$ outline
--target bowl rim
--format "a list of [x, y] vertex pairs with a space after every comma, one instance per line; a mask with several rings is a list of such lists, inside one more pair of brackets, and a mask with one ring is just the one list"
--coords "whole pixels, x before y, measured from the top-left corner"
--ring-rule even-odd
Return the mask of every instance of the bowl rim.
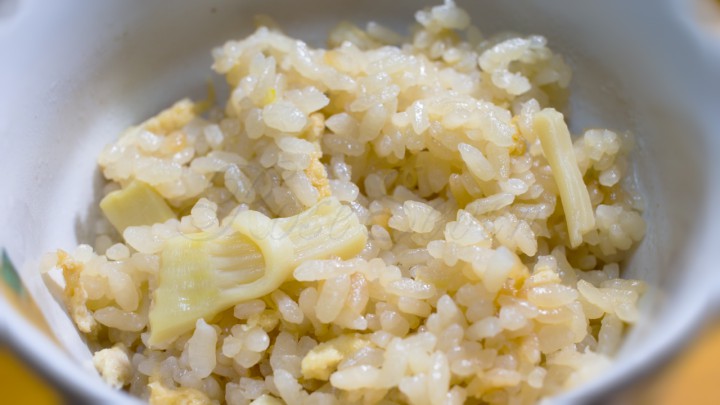
[[[6, 315], [0, 318], [0, 338], [25, 360], [43, 377], [67, 398], [81, 398], [86, 400], [133, 404], [142, 402], [123, 391], [114, 390], [77, 372], [83, 367], [36, 327], [17, 312], [6, 298], [0, 293], [0, 311]], [[651, 345], [643, 350], [643, 356], [633, 356], [630, 362], [624, 362], [621, 370], [594, 378], [581, 386], [547, 399], [552, 403], [574, 403], [596, 400], [612, 394], [611, 390], [621, 389], [636, 381], [677, 354], [679, 349], [692, 337], [709, 314], [720, 309], [720, 283], [708, 283], [707, 288], [698, 293], [701, 298], [686, 308], [685, 316], [667, 330]], [[713, 259], [713, 243], [720, 240], [720, 214], [712, 208], [720, 206], [720, 187], [712, 188], [712, 174], [720, 175], [720, 162], [710, 160], [711, 172], [708, 181], [708, 194], [703, 214], [709, 219], [702, 224], [700, 233], [696, 236], [702, 249], [695, 249], [699, 256], [687, 261], [690, 267], [707, 266]], [[658, 4], [666, 4], [668, 13], [677, 13], [676, 21], [679, 34], [687, 35], [697, 47], [693, 53], [699, 56], [706, 52], [710, 54], [716, 62], [720, 61], [720, 42], [714, 41], [698, 26], [694, 26], [689, 9], [691, 5], [681, 0], [666, 0]], [[720, 124], [720, 119], [714, 118], [712, 122], [708, 121], [702, 131], [710, 138], [711, 131], [720, 132], [720, 128], [712, 126]], [[720, 72], [720, 63], [715, 68]]]

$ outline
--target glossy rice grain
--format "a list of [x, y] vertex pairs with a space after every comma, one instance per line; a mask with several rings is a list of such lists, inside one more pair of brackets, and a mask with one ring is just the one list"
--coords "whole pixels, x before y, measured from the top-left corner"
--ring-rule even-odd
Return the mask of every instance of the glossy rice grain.
[[[327, 49], [316, 48], [264, 25], [246, 39], [230, 41], [212, 51], [214, 71], [227, 77], [230, 98], [207, 111], [186, 99], [156, 117], [126, 131], [100, 154], [98, 161], [108, 184], [107, 193], [140, 181], [152, 188], [177, 215], [165, 222], [128, 227], [120, 234], [101, 218], [96, 239], [70, 253], [51, 253], [48, 268], [60, 278], [67, 308], [95, 355], [95, 366], [109, 384], [154, 403], [176, 401], [240, 404], [370, 404], [381, 403], [458, 404], [469, 402], [530, 404], [586, 381], [610, 366], [625, 330], [641, 316], [636, 305], [644, 290], [643, 282], [622, 279], [619, 265], [645, 233], [641, 197], [634, 192], [629, 154], [633, 145], [630, 134], [600, 128], [549, 140], [533, 124], [546, 108], [564, 111], [571, 69], [540, 35], [483, 37], [465, 12], [450, 2], [420, 11], [408, 37], [371, 22], [365, 30], [345, 22], [331, 32]], [[277, 290], [196, 322], [193, 330], [151, 346], [148, 319], [167, 241], [178, 236], [222, 235], [238, 214], [251, 209], [273, 218], [294, 216], [331, 194], [367, 229], [368, 240], [361, 252], [345, 260], [333, 257], [299, 263]], [[561, 196], [561, 189], [583, 198], [583, 226], [568, 224], [569, 199]], [[565, 145], [552, 163], [545, 148], [555, 143]]]

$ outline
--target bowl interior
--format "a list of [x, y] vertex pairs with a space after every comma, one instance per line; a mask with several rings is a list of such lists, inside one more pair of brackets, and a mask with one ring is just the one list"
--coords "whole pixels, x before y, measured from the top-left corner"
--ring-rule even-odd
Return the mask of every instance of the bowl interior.
[[[21, 275], [33, 294], [43, 295], [34, 260], [47, 250], [73, 248], [78, 242], [90, 241], [101, 182], [94, 160], [101, 149], [127, 126], [142, 120], [184, 96], [203, 98], [206, 80], [210, 77], [210, 48], [251, 33], [253, 15], [267, 14], [278, 20], [288, 33], [320, 46], [327, 31], [343, 18], [362, 23], [373, 19], [405, 33], [420, 2], [408, 0], [359, 2], [320, 0], [304, 2], [302, 8], [291, 0], [268, 2], [257, 1], [173, 2], [153, 1], [129, 4], [123, 1], [46, 3], [38, 0], [19, 3], [12, 11], [13, 22], [0, 26], [0, 47], [5, 54], [0, 81], [0, 108], [8, 114], [1, 124], [5, 154], [0, 163], [4, 189], [0, 204], [0, 223], [5, 224], [0, 241], [21, 270]], [[562, 53], [574, 68], [570, 113], [571, 127], [575, 134], [591, 126], [633, 131], [638, 144], [635, 154], [638, 183], [646, 200], [647, 236], [626, 266], [624, 276], [644, 279], [653, 287], [642, 303], [644, 318], [630, 333], [614, 368], [588, 385], [570, 393], [568, 399], [590, 395], [620, 381], [676, 339], [699, 314], [708, 294], [701, 283], [707, 269], [692, 264], [693, 244], [708, 204], [709, 176], [715, 169], [708, 153], [714, 143], [698, 125], [699, 107], [693, 110], [691, 89], [699, 78], [674, 76], [683, 59], [697, 58], [680, 21], [673, 18], [673, 2], [660, 2], [653, 10], [619, 1], [587, 2], [549, 1], [460, 2], [486, 35], [506, 30], [546, 35], [554, 49]], [[51, 327], [66, 330], [63, 343], [82, 347], [59, 307], [47, 312]], [[79, 367], [53, 346], [47, 353], [61, 367]], [[670, 57], [657, 42], [681, 51], [681, 56]], [[82, 373], [66, 382], [82, 388]], [[91, 395], [111, 395], [102, 389]], [[657, 330], [671, 331], [659, 338]], [[35, 343], [19, 341], [21, 347]]]

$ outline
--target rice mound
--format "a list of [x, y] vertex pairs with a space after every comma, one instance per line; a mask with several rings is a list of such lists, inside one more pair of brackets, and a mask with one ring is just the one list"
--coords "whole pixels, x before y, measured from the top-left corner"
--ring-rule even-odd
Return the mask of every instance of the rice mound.
[[[575, 386], [607, 368], [627, 326], [638, 320], [637, 302], [645, 287], [641, 281], [621, 279], [619, 264], [645, 232], [641, 198], [635, 190], [627, 156], [632, 148], [631, 135], [603, 129], [589, 129], [575, 138], [571, 148], [591, 204], [594, 223], [576, 247], [571, 241], [558, 183], [531, 122], [544, 107], [563, 108], [572, 72], [541, 36], [501, 35], [485, 39], [463, 10], [450, 2], [418, 12], [409, 39], [371, 22], [365, 31], [346, 22], [330, 33], [328, 49], [315, 49], [271, 27], [261, 27], [248, 37], [213, 50], [215, 71], [226, 76], [231, 95], [223, 107], [183, 100], [157, 116], [128, 130], [97, 159], [107, 180], [106, 195], [139, 180], [153, 188], [180, 218], [115, 231], [105, 218], [99, 221], [94, 245], [80, 245], [72, 254], [59, 251], [44, 258], [48, 285], [58, 284], [69, 313], [94, 353], [94, 365], [108, 384], [154, 403], [304, 404], [365, 403], [459, 404], [473, 402], [528, 404]], [[335, 258], [302, 262], [282, 286], [266, 296], [238, 304], [210, 319], [199, 319], [192, 330], [163, 345], [150, 347], [148, 318], [166, 239], [224, 228], [241, 212], [253, 209], [272, 218], [294, 216], [330, 194], [349, 207], [369, 232], [364, 250], [346, 261]]]

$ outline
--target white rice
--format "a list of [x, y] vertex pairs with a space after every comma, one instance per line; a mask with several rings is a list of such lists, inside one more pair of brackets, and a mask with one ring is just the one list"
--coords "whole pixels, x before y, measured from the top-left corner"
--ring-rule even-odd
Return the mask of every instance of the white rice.
[[[581, 383], [607, 368], [627, 325], [637, 321], [643, 282], [619, 279], [619, 264], [644, 234], [641, 198], [633, 192], [627, 156], [632, 146], [630, 135], [603, 129], [588, 130], [573, 140], [577, 164], [588, 190], [596, 223], [576, 248], [571, 247], [557, 183], [532, 126], [533, 115], [545, 107], [563, 108], [571, 71], [541, 36], [483, 38], [465, 11], [450, 2], [419, 12], [410, 38], [371, 22], [365, 31], [345, 22], [330, 34], [331, 49], [315, 49], [272, 28], [261, 27], [245, 40], [231, 41], [213, 51], [215, 72], [226, 75], [231, 89], [229, 101], [201, 116], [187, 100], [140, 126], [131, 128], [100, 154], [99, 163], [112, 191], [140, 179], [160, 194], [178, 215], [178, 219], [99, 234], [93, 247], [82, 245], [73, 253], [58, 252], [52, 261], [64, 275], [67, 308], [95, 354], [95, 366], [109, 384], [155, 403], [182, 401], [190, 403], [271, 404], [368, 403], [459, 404], [469, 401], [529, 404]], [[211, 319], [198, 320], [194, 329], [159, 347], [148, 347], [148, 317], [165, 241], [175, 235], [223, 229], [238, 212], [250, 209], [278, 218], [297, 214], [330, 193], [352, 209], [370, 235], [363, 251], [349, 260], [332, 259], [303, 262], [279, 289], [259, 299], [240, 303]]]

